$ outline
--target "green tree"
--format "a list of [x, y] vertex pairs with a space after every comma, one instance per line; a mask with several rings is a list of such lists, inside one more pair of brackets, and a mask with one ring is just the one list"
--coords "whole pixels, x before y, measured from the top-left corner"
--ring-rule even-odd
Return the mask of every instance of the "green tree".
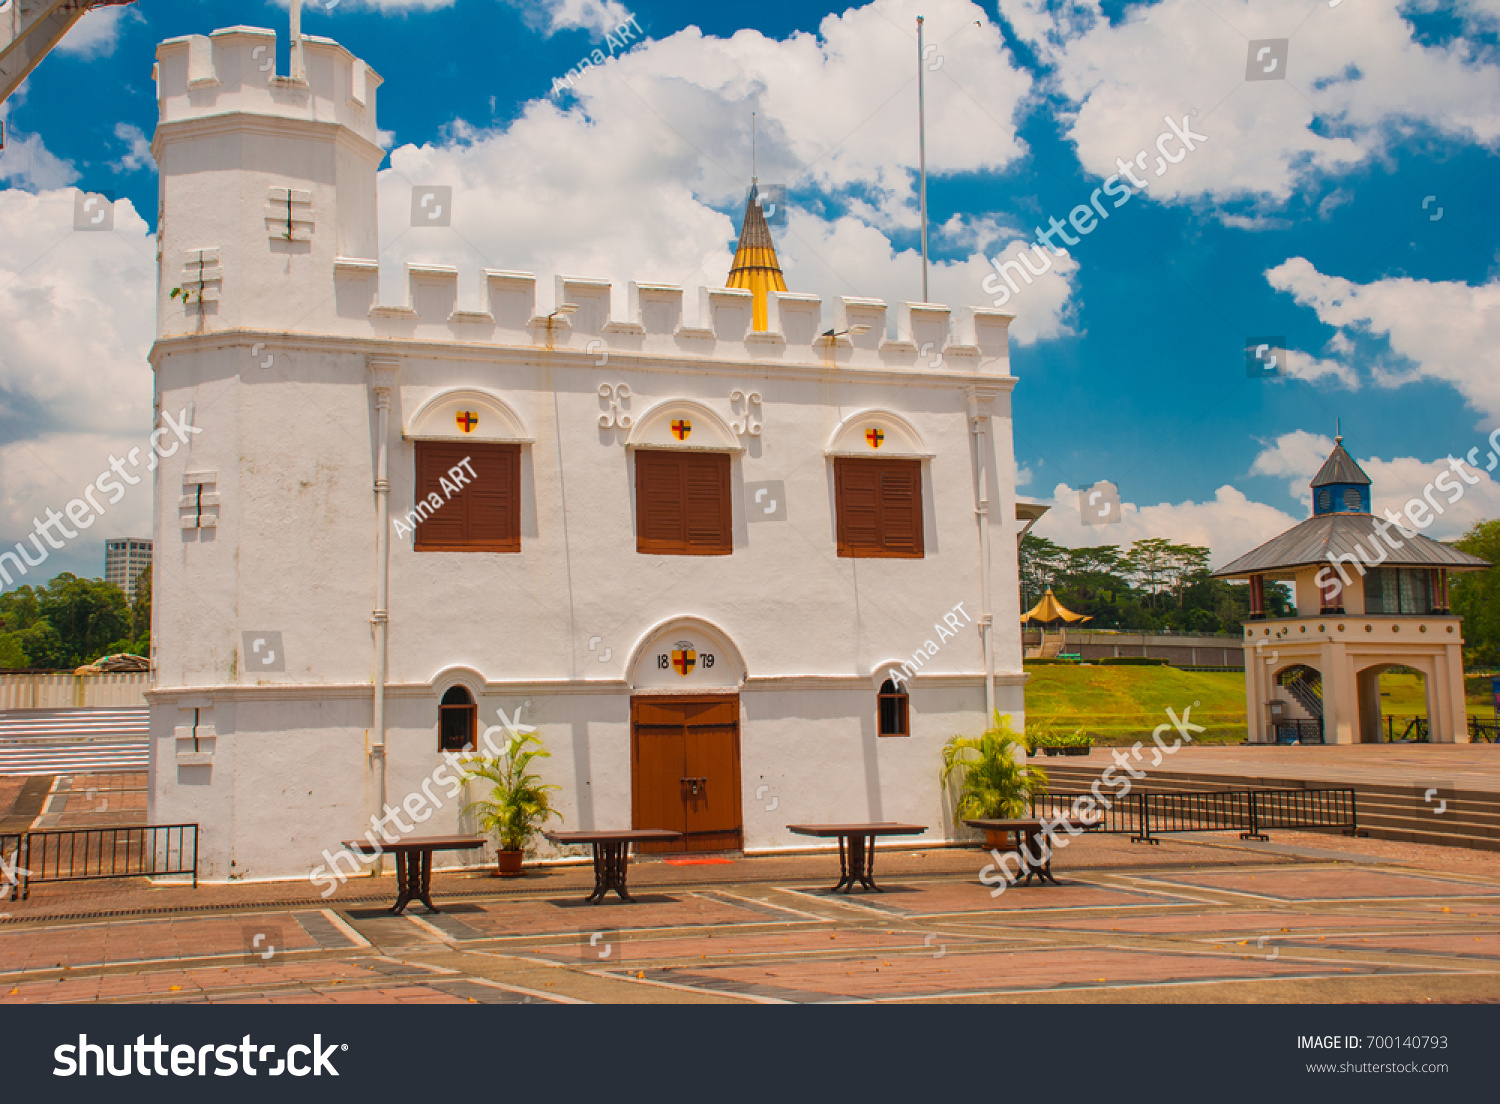
[[25, 668], [30, 666], [30, 658], [26, 653], [19, 633], [3, 632], [0, 636], [0, 669], [10, 669]]
[[38, 601], [38, 591], [29, 585], [23, 585], [11, 591], [0, 594], [0, 629], [9, 632], [20, 632], [30, 627], [41, 617]]
[[79, 661], [75, 658], [75, 654], [55, 628], [46, 619], [41, 619], [17, 635], [22, 648], [29, 659], [29, 665], [42, 668], [64, 669], [79, 666]]
[[1463, 633], [1466, 642], [1477, 655], [1476, 660], [1481, 663], [1490, 662], [1500, 648], [1500, 518], [1477, 523], [1455, 543], [1456, 547], [1496, 565], [1482, 571], [1455, 573], [1450, 579], [1450, 598], [1452, 610], [1464, 618]]
[[[131, 627], [130, 610], [122, 590], [114, 584], [98, 579], [81, 579], [69, 573], [62, 573], [51, 580], [38, 596], [38, 608], [43, 622], [53, 629], [60, 641], [60, 649], [52, 655], [58, 661], [47, 665], [74, 666], [87, 663], [107, 653], [109, 645], [126, 637]], [[40, 662], [37, 652], [28, 641], [27, 650], [35, 662]]]
[[1160, 592], [1168, 589], [1174, 576], [1174, 545], [1165, 538], [1143, 538], [1132, 543], [1125, 559], [1125, 570], [1128, 575], [1145, 594], [1148, 606], [1155, 609]]
[[1018, 560], [1022, 610], [1030, 609], [1039, 600], [1061, 572], [1069, 550], [1028, 532], [1020, 542]]

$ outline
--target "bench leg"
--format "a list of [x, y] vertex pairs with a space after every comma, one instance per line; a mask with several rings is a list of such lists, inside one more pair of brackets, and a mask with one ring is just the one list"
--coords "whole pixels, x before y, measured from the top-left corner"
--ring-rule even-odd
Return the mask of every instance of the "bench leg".
[[395, 904], [390, 911], [392, 915], [401, 915], [411, 899], [408, 871], [409, 857], [405, 852], [398, 851], [395, 855], [397, 868], [398, 896]]
[[418, 882], [416, 898], [422, 902], [431, 913], [437, 913], [441, 911], [432, 904], [430, 897], [430, 883], [433, 852], [429, 850], [423, 850], [419, 856], [414, 856], [419, 862]]

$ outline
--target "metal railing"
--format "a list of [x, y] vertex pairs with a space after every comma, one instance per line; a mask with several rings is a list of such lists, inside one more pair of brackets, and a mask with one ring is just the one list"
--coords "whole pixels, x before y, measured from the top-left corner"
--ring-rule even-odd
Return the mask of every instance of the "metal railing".
[[1490, 721], [1470, 716], [1469, 721], [1469, 730], [1471, 741], [1478, 742], [1487, 741], [1493, 743], [1500, 743], [1500, 718]]
[[1272, 722], [1274, 736], [1276, 744], [1321, 744], [1325, 742], [1323, 721], [1321, 717], [1314, 720], [1294, 719], [1279, 720]]
[[[1430, 742], [1430, 726], [1427, 716], [1414, 716], [1410, 718], [1402, 718], [1387, 714], [1387, 742], [1409, 741], [1420, 742]], [[1398, 724], [1404, 726], [1398, 735], [1397, 728]]]
[[[1116, 800], [1100, 801], [1089, 791], [1053, 792], [1032, 797], [1032, 816], [1069, 819], [1085, 830], [1131, 835], [1132, 842], [1160, 843], [1154, 836], [1171, 833], [1239, 830], [1241, 839], [1266, 840], [1263, 829], [1341, 828], [1349, 836], [1357, 833], [1357, 803], [1354, 789], [1326, 789], [1280, 790], [1214, 790], [1163, 792], [1135, 791]], [[1072, 812], [1076, 800], [1088, 796], [1094, 807], [1082, 817], [1074, 818]]]
[[0, 849], [11, 886], [11, 900], [28, 898], [30, 885], [35, 882], [75, 881], [191, 873], [195, 889], [198, 876], [198, 824], [179, 824], [34, 831], [0, 837]]

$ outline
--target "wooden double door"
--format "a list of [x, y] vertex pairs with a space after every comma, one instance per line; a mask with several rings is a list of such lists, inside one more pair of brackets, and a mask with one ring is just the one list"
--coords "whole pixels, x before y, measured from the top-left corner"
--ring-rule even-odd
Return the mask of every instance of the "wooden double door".
[[690, 696], [635, 697], [631, 699], [632, 826], [682, 831], [683, 842], [637, 846], [637, 850], [662, 852], [740, 850], [743, 846], [740, 786], [739, 704], [737, 695], [698, 695]]

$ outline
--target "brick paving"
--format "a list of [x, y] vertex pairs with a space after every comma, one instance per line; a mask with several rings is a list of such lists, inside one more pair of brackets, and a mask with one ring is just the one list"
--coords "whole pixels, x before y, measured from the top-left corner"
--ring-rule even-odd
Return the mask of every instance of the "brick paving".
[[1360, 853], [1360, 839], [1334, 863], [1326, 836], [1311, 836], [1303, 854], [1273, 853], [1227, 836], [1219, 840], [1170, 840], [1149, 848], [1115, 837], [1081, 837], [1053, 859], [1061, 886], [1014, 886], [995, 897], [979, 875], [990, 856], [977, 848], [881, 850], [876, 874], [888, 893], [831, 895], [837, 860], [827, 853], [744, 858], [709, 866], [642, 861], [631, 867], [636, 903], [584, 904], [592, 874], [585, 866], [550, 866], [517, 881], [456, 872], [435, 879], [441, 914], [387, 915], [392, 878], [361, 879], [325, 902], [306, 883], [153, 886], [140, 882], [41, 886], [0, 920], [0, 1003], [380, 1003], [397, 1004], [930, 1001], [1500, 1001], [1500, 878], [1460, 861], [1468, 852], [1406, 845], [1380, 857]]

